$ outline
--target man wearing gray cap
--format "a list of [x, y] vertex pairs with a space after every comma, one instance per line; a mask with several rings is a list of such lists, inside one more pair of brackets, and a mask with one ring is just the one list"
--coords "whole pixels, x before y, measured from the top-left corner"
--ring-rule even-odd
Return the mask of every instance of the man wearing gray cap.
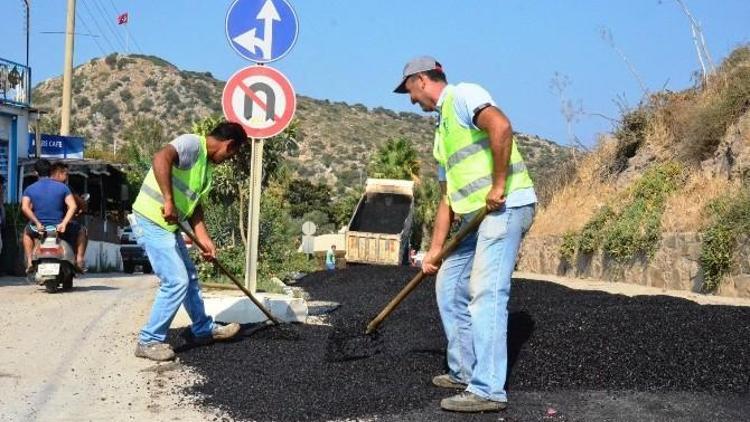
[[[507, 310], [513, 269], [522, 238], [532, 224], [536, 200], [533, 184], [517, 146], [509, 120], [495, 104], [488, 92], [478, 85], [467, 83], [448, 85], [443, 67], [433, 57], [421, 56], [410, 60], [404, 68], [402, 79], [394, 92], [409, 94], [411, 102], [419, 105], [425, 111], [436, 111], [438, 115], [433, 154], [438, 162], [438, 173], [442, 194], [435, 220], [431, 246], [423, 261], [422, 270], [427, 274], [437, 273], [436, 286], [437, 302], [448, 343], [447, 350], [448, 373], [436, 376], [431, 381], [438, 387], [466, 390], [441, 401], [442, 409], [461, 412], [497, 411], [505, 409], [508, 401], [505, 386], [507, 371]], [[466, 237], [456, 250], [441, 263], [434, 260], [443, 246], [455, 216], [462, 225], [468, 223], [485, 206], [488, 213], [476, 232]]]

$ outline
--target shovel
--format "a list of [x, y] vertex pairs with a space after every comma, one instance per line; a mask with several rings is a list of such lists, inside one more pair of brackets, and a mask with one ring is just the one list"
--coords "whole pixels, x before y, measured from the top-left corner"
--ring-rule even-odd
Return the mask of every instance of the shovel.
[[[378, 327], [413, 290], [422, 282], [426, 275], [420, 270], [411, 280], [385, 307], [368, 325], [365, 332], [366, 335], [373, 333]], [[483, 220], [487, 213], [487, 208], [482, 208], [474, 218], [464, 227], [448, 242], [434, 259], [435, 262], [440, 262], [456, 248], [467, 235], [477, 229], [477, 228]]]
[[[260, 303], [250, 291], [246, 289], [236, 276], [229, 271], [218, 259], [214, 258], [213, 261], [214, 265], [236, 285], [267, 317], [273, 324], [278, 326], [282, 323], [269, 312], [267, 308]], [[188, 235], [188, 236], [202, 251], [206, 252], [207, 250], [197, 238], [190, 228], [186, 225], [185, 221], [179, 220], [178, 224], [181, 230]]]

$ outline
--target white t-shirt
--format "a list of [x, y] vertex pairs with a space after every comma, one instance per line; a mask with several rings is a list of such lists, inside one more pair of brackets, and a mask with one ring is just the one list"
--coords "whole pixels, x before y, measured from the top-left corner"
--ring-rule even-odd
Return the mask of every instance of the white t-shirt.
[[199, 136], [194, 134], [185, 134], [179, 136], [169, 143], [171, 144], [178, 153], [178, 163], [177, 168], [184, 170], [190, 169], [197, 161], [199, 156], [201, 142]]

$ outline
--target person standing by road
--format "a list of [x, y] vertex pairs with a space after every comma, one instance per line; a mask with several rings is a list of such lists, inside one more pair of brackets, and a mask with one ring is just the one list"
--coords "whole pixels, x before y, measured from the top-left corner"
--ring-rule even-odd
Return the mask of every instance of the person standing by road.
[[336, 251], [336, 247], [335, 245], [331, 245], [329, 249], [327, 250], [326, 255], [326, 269], [329, 271], [334, 271], [336, 267], [336, 257], [335, 255]]
[[[448, 342], [447, 351], [448, 373], [432, 378], [435, 386], [465, 391], [440, 401], [443, 409], [461, 412], [499, 411], [506, 408], [508, 400], [505, 386], [507, 371], [507, 306], [510, 293], [511, 277], [522, 238], [531, 225], [537, 200], [532, 181], [519, 151], [509, 120], [495, 104], [489, 93], [479, 85], [467, 83], [449, 85], [441, 64], [431, 57], [421, 56], [411, 60], [405, 65], [401, 81], [393, 92], [409, 94], [412, 104], [418, 104], [425, 111], [436, 111], [438, 115], [433, 154], [439, 165], [438, 171], [442, 194], [435, 220], [431, 246], [423, 261], [422, 270], [427, 274], [437, 273], [436, 290], [439, 310]], [[488, 213], [476, 232], [469, 236], [442, 263], [434, 261], [444, 244], [455, 216], [465, 225], [485, 206]]]
[[189, 255], [177, 224], [179, 219], [187, 219], [200, 243], [207, 249], [201, 253], [205, 260], [216, 259], [216, 248], [205, 225], [201, 201], [211, 189], [213, 167], [233, 157], [247, 141], [247, 136], [242, 126], [236, 123], [221, 122], [205, 137], [192, 134], [179, 136], [155, 154], [151, 169], [146, 176], [133, 206], [134, 215], [129, 218], [136, 241], [145, 249], [153, 269], [160, 280], [160, 286], [154, 302], [149, 320], [141, 330], [135, 352], [136, 356], [158, 361], [172, 360], [175, 356], [174, 351], [165, 341], [168, 329], [180, 306], [184, 305], [192, 322], [191, 331], [197, 342], [206, 343], [229, 339], [236, 335], [241, 327], [235, 323], [223, 326], [215, 324], [212, 318], [206, 314], [200, 290], [197, 270]]

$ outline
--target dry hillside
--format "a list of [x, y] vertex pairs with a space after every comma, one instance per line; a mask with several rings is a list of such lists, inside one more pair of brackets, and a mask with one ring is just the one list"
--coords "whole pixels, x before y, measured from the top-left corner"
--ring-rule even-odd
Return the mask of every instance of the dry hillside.
[[[213, 114], [221, 113], [220, 99], [224, 82], [216, 79], [210, 73], [181, 70], [159, 57], [134, 55], [126, 56], [113, 54], [104, 58], [98, 58], [77, 67], [74, 72], [72, 132], [85, 137], [89, 148], [95, 147], [111, 149], [114, 142], [122, 143], [122, 134], [136, 119], [145, 117], [157, 119], [170, 135], [189, 130], [192, 122]], [[299, 124], [299, 156], [289, 158], [297, 175], [315, 180], [324, 180], [331, 185], [349, 186], [358, 184], [360, 176], [366, 177], [365, 169], [370, 155], [389, 138], [401, 136], [411, 139], [418, 150], [423, 161], [422, 170], [427, 176], [435, 172], [431, 152], [433, 122], [430, 118], [407, 112], [398, 113], [384, 108], [369, 108], [363, 105], [314, 99], [299, 95], [297, 117]], [[539, 178], [546, 178], [554, 164], [566, 160], [568, 149], [541, 138], [519, 134], [520, 146], [531, 168]], [[33, 94], [34, 105], [50, 111], [44, 128], [47, 133], [56, 132], [58, 127], [61, 87], [61, 78], [53, 78], [36, 85]]]
[[559, 192], [538, 215], [533, 230], [537, 234], [561, 234], [582, 229], [600, 209], [606, 206], [616, 208], [624, 206], [634, 184], [648, 169], [669, 163], [675, 163], [680, 169], [675, 190], [668, 195], [662, 217], [662, 231], [699, 231], [707, 222], [708, 214], [703, 211], [707, 204], [722, 195], [730, 194], [750, 181], [750, 47], [742, 47], [734, 51], [706, 81], [681, 92], [666, 91], [653, 94], [638, 107], [624, 114], [619, 127], [614, 133], [601, 138], [597, 147], [593, 152], [579, 159], [576, 170], [570, 177], [559, 180], [571, 182], [558, 187]]

